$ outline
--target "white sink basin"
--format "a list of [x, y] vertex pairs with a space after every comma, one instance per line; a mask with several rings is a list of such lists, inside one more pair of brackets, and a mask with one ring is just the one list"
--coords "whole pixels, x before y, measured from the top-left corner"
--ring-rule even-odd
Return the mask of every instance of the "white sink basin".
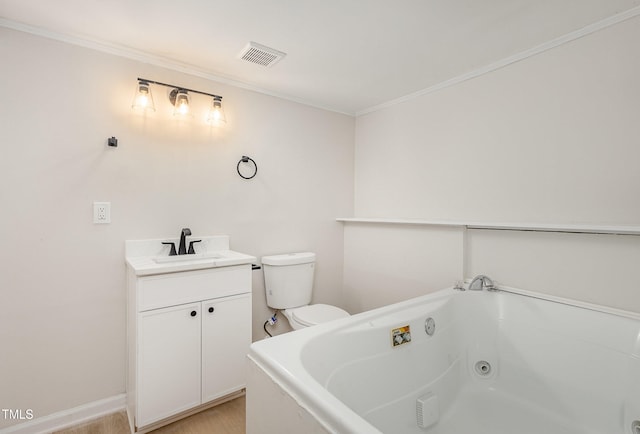
[[153, 258], [153, 261], [157, 263], [173, 263], [178, 262], [193, 261], [215, 259], [222, 259], [226, 257], [221, 254], [217, 253], [202, 253], [200, 254], [189, 254], [169, 256], [162, 256]]

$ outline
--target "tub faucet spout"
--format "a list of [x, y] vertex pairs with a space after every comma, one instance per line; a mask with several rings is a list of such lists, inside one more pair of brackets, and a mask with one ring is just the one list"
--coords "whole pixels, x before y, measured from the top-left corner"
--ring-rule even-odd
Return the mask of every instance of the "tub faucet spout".
[[483, 275], [478, 275], [473, 279], [469, 285], [469, 290], [481, 290], [485, 289], [489, 291], [496, 291], [497, 289], [494, 284], [492, 280], [487, 276]]
[[179, 248], [178, 253], [178, 255], [182, 255], [187, 254], [186, 243], [186, 236], [190, 236], [192, 231], [188, 228], [183, 228], [181, 232]]

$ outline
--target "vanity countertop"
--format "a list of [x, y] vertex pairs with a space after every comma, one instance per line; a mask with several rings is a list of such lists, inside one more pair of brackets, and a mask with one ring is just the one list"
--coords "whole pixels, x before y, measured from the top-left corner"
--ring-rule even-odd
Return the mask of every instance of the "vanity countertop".
[[175, 242], [175, 239], [131, 240], [125, 241], [125, 252], [126, 262], [137, 276], [160, 274], [248, 264], [254, 263], [258, 259], [253, 256], [234, 251], [229, 249], [229, 236], [207, 236], [205, 237], [191, 237], [202, 241], [198, 244], [196, 254], [169, 256], [169, 247], [161, 242]]

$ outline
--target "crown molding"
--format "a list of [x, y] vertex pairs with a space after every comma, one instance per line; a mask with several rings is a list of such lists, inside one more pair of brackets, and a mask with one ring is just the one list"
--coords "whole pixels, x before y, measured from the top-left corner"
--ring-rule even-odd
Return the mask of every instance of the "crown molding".
[[429, 87], [389, 101], [356, 111], [356, 117], [391, 107], [417, 98], [455, 85], [491, 72], [565, 44], [640, 15], [640, 5], [624, 12], [612, 16], [596, 22], [527, 50], [521, 52], [445, 81]]
[[14, 21], [0, 17], [0, 26], [83, 47], [177, 71], [216, 82], [248, 90], [312, 107], [345, 115], [357, 117], [391, 107], [452, 86], [483, 75], [552, 49], [640, 15], [640, 5], [628, 10], [596, 22], [527, 50], [521, 52], [466, 73], [431, 86], [392, 100], [353, 112], [345, 111], [332, 107], [315, 104], [305, 100], [252, 85], [248, 83], [219, 75], [195, 66], [164, 57], [150, 54], [133, 48], [91, 39], [74, 35], [64, 34]]
[[316, 104], [306, 100], [252, 85], [248, 83], [213, 73], [193, 65], [185, 63], [169, 58], [155, 55], [132, 48], [103, 41], [75, 35], [61, 33], [42, 28], [29, 25], [0, 17], [0, 27], [3, 27], [66, 43], [149, 64], [180, 72], [219, 83], [259, 93], [315, 108], [354, 117], [355, 112], [349, 112], [332, 107]]

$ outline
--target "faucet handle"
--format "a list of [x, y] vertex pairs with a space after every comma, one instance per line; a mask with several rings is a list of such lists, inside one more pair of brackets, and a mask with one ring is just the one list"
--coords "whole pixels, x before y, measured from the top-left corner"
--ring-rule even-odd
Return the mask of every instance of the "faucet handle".
[[174, 242], [162, 242], [163, 245], [170, 245], [170, 251], [169, 256], [173, 256], [177, 255], [175, 244]]
[[464, 286], [463, 281], [459, 280], [457, 280], [453, 288], [455, 290], [461, 291], [465, 291], [466, 290]]
[[203, 241], [201, 240], [192, 240], [194, 241], [190, 241], [188, 251], [187, 253], [190, 254], [195, 254], [194, 245], [193, 247], [194, 243], [197, 243]]
[[494, 283], [489, 277], [485, 277], [485, 280], [483, 280], [483, 288], [489, 291], [498, 291], [498, 289], [496, 285]]

